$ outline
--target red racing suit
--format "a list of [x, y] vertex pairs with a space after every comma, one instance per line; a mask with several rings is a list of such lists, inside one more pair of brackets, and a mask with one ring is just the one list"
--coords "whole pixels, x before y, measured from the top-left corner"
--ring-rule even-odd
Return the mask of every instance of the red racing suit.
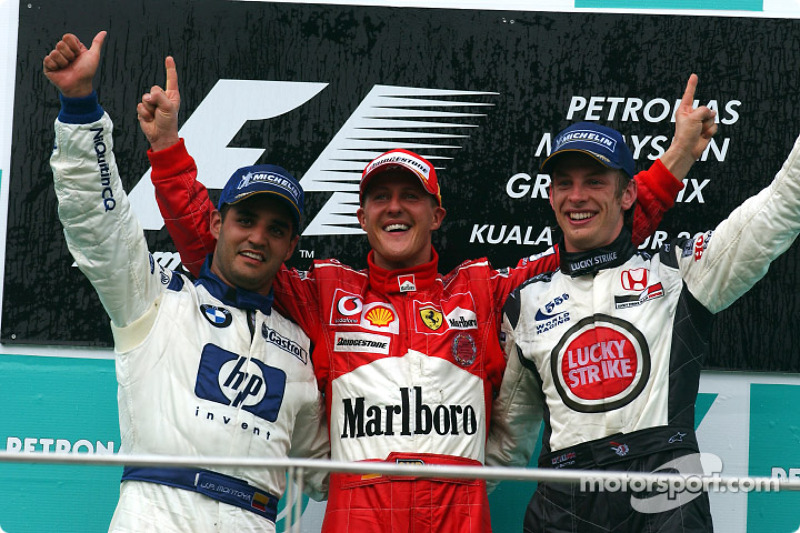
[[[486, 259], [464, 262], [445, 277], [437, 272], [438, 256], [434, 249], [431, 262], [411, 269], [388, 271], [375, 266], [370, 252], [368, 270], [355, 270], [334, 260], [316, 261], [308, 272], [283, 269], [273, 285], [279, 309], [302, 325], [314, 344], [312, 358], [319, 386], [325, 395], [330, 426], [332, 459], [348, 461], [386, 461], [411, 464], [483, 464], [491, 404], [501, 382], [506, 361], [499, 343], [499, 321], [506, 296], [525, 279], [558, 266], [557, 248], [544, 255], [521, 260], [515, 269], [494, 270]], [[482, 532], [491, 530], [485, 482], [477, 480], [415, 479], [376, 475], [332, 474], [323, 531], [440, 532]], [[159, 206], [186, 267], [192, 269], [215, 245], [208, 231], [208, 213], [214, 209], [203, 186], [196, 181], [196, 167], [181, 142], [166, 150], [149, 153]], [[655, 228], [681, 186], [659, 161], [650, 170], [637, 176], [649, 217], [640, 217], [634, 222], [648, 234]]]

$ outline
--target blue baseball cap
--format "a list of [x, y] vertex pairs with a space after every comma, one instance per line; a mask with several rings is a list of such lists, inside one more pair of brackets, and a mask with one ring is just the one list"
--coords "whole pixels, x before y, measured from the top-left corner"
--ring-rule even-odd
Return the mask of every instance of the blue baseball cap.
[[556, 160], [562, 154], [572, 152], [584, 153], [609, 168], [622, 170], [629, 178], [633, 178], [635, 165], [633, 157], [621, 134], [614, 129], [594, 123], [586, 122], [581, 122], [572, 125], [561, 131], [555, 138], [551, 152], [541, 165], [541, 171], [550, 174]]
[[301, 217], [303, 213], [304, 199], [304, 191], [295, 178], [280, 166], [267, 164], [243, 167], [235, 171], [226, 184], [220, 197], [218, 205], [220, 211], [225, 204], [235, 204], [256, 194], [271, 194], [285, 202], [293, 217], [295, 224], [295, 230], [299, 231]]

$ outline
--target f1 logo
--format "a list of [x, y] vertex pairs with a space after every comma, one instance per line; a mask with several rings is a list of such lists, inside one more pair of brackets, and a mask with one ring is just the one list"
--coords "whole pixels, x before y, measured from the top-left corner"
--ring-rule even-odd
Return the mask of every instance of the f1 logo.
[[[450, 160], [491, 104], [486, 101], [498, 95], [494, 92], [374, 85], [338, 132], [303, 176], [301, 184], [307, 194], [317, 192], [333, 193], [320, 211], [307, 222], [303, 235], [338, 235], [363, 234], [355, 215], [359, 205], [359, 181], [366, 160], [371, 160], [387, 148], [424, 146], [430, 135], [427, 129], [445, 129], [436, 136], [449, 141], [432, 151], [419, 154], [443, 163]], [[228, 177], [238, 168], [255, 163], [267, 151], [262, 147], [229, 147], [231, 141], [248, 121], [269, 119], [286, 114], [306, 104], [326, 88], [329, 83], [280, 81], [220, 79], [178, 131], [197, 164], [199, 181], [210, 189], [222, 189]], [[155, 199], [149, 169], [128, 195], [138, 219], [145, 230], [160, 230], [164, 224]], [[427, 120], [415, 113], [413, 119], [401, 120], [410, 110], [438, 105], [450, 108], [448, 112], [436, 112], [436, 118]], [[373, 139], [390, 139], [393, 145], [387, 146]], [[219, 121], [219, 109], [225, 109], [225, 121]], [[446, 117], [451, 120], [446, 124], [437, 119]]]
[[635, 269], [623, 271], [621, 274], [621, 282], [623, 289], [630, 291], [644, 291], [647, 287], [647, 270], [643, 268]]

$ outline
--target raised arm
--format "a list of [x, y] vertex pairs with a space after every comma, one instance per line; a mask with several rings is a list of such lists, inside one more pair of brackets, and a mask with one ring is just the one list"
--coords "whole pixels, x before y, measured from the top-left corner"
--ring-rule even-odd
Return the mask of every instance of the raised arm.
[[43, 62], [44, 74], [61, 92], [62, 109], [55, 124], [56, 142], [50, 161], [54, 176], [54, 185], [59, 205], [58, 210], [69, 249], [77, 264], [93, 285], [114, 326], [125, 327], [136, 321], [143, 327], [140, 319], [152, 308], [162, 289], [162, 281], [169, 281], [169, 275], [158, 270], [151, 259], [141, 227], [133, 215], [121, 183], [113, 151], [112, 123], [99, 104], [92, 84], [106, 32], [99, 32], [88, 50], [72, 33], [65, 35]]
[[669, 148], [660, 159], [677, 180], [684, 179], [694, 163], [704, 152], [713, 136], [717, 133], [716, 112], [705, 106], [693, 108], [695, 94], [698, 82], [697, 74], [691, 74], [687, 84], [679, 106], [675, 114], [676, 125], [674, 138]]
[[173, 58], [169, 56], [165, 58], [166, 84], [164, 89], [157, 85], [153, 86], [149, 92], [143, 95], [141, 101], [137, 106], [137, 115], [141, 129], [149, 141], [153, 151], [159, 151], [167, 148], [179, 142], [178, 129], [178, 115], [180, 107], [180, 96], [177, 69]]
[[633, 226], [633, 243], [639, 245], [656, 230], [665, 212], [673, 206], [677, 194], [683, 187], [682, 181], [686, 176], [694, 163], [702, 154], [717, 130], [716, 113], [704, 105], [693, 109], [694, 97], [699, 77], [695, 74], [691, 74], [675, 116], [676, 122], [675, 136], [669, 148], [659, 160], [647, 171], [637, 174], [638, 200], [634, 211]]
[[148, 155], [152, 168], [151, 178], [155, 188], [156, 200], [168, 231], [181, 257], [182, 263], [196, 277], [207, 255], [213, 251], [216, 243], [210, 232], [210, 216], [214, 209], [206, 189], [197, 179], [197, 168], [194, 160], [186, 151], [183, 141], [178, 134], [178, 114], [180, 106], [180, 97], [177, 71], [174, 59], [170, 56], [165, 59], [166, 77], [166, 89], [156, 85], [143, 95], [141, 102], [136, 106], [140, 126], [151, 145]]
[[714, 313], [725, 309], [745, 293], [766, 274], [772, 261], [789, 248], [800, 233], [800, 138], [797, 138], [791, 152], [778, 173], [768, 186], [738, 207], [713, 230], [700, 235], [694, 241], [686, 239], [669, 254], [669, 261], [677, 261], [688, 289], [705, 308]]

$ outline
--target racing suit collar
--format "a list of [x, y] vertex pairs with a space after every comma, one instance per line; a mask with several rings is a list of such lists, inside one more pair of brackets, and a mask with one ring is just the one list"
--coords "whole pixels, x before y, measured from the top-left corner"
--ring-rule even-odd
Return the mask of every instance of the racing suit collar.
[[258, 293], [235, 287], [229, 285], [224, 282], [210, 270], [213, 254], [209, 254], [201, 269], [199, 278], [194, 285], [201, 285], [206, 288], [211, 295], [226, 304], [240, 309], [254, 311], [259, 310], [266, 315], [270, 315], [274, 299], [274, 292], [271, 288], [269, 295], [265, 296]]
[[376, 265], [374, 261], [374, 251], [370, 251], [368, 255], [369, 274], [370, 286], [377, 291], [390, 294], [395, 293], [405, 293], [425, 290], [434, 284], [438, 276], [438, 254], [432, 246], [432, 260], [421, 265], [404, 269], [386, 270]]
[[563, 272], [573, 277], [589, 274], [594, 274], [603, 269], [614, 267], [621, 265], [634, 255], [636, 251], [631, 239], [631, 233], [627, 228], [623, 228], [617, 238], [609, 245], [584, 252], [566, 252], [563, 240], [559, 243], [560, 255], [560, 267]]

